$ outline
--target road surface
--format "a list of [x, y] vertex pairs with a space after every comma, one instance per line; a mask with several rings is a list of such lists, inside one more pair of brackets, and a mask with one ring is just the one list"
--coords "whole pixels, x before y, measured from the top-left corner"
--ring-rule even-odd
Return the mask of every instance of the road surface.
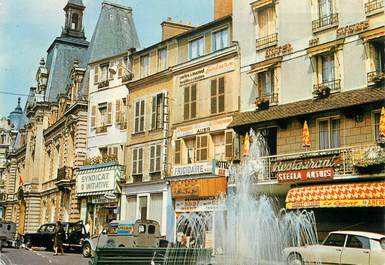
[[53, 256], [53, 252], [21, 249], [3, 248], [3, 253], [0, 253], [0, 265], [88, 265], [89, 259], [83, 258], [82, 254], [74, 253], [65, 253], [64, 256]]

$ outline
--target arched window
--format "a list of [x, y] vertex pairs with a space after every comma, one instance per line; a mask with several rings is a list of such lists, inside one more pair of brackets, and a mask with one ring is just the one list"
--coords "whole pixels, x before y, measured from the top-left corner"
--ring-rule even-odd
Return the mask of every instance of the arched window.
[[71, 29], [75, 30], [78, 29], [79, 17], [80, 16], [76, 13], [72, 14], [72, 16]]

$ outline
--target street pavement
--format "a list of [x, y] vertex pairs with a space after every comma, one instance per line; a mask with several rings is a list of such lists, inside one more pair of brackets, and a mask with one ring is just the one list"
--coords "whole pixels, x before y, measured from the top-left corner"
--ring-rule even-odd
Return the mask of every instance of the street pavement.
[[32, 250], [20, 249], [7, 248], [3, 248], [3, 252], [0, 255], [0, 265], [88, 265], [89, 259], [84, 258], [81, 254], [77, 253], [65, 253], [64, 256], [53, 256], [53, 252]]

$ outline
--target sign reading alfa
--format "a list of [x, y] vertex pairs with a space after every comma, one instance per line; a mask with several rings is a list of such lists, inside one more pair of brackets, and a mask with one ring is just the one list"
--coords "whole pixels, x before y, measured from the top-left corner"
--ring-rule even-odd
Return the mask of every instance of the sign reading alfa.
[[331, 156], [327, 157], [323, 157], [306, 159], [301, 159], [282, 161], [277, 161], [271, 164], [271, 172], [276, 175], [276, 177], [279, 183], [297, 182], [312, 181], [317, 181], [330, 180], [334, 178], [334, 174], [336, 163], [337, 156]]
[[116, 188], [116, 180], [119, 176], [118, 172], [121, 172], [115, 167], [109, 167], [105, 168], [101, 168], [93, 170], [83, 170], [85, 171], [80, 170], [77, 175], [77, 181], [76, 186], [77, 196], [85, 196], [91, 193], [106, 192], [106, 193], [110, 192], [114, 192]]

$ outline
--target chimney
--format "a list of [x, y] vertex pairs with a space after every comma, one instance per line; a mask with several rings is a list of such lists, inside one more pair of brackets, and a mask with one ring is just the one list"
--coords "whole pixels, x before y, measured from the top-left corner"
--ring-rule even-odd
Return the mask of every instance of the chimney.
[[234, 0], [214, 0], [214, 20], [216, 20], [218, 19], [232, 14], [232, 1]]
[[168, 17], [166, 21], [164, 21], [161, 23], [162, 31], [162, 41], [170, 38], [177, 35], [192, 29], [195, 27], [191, 25], [191, 22], [189, 25], [183, 24], [180, 22], [173, 22], [171, 17]]

